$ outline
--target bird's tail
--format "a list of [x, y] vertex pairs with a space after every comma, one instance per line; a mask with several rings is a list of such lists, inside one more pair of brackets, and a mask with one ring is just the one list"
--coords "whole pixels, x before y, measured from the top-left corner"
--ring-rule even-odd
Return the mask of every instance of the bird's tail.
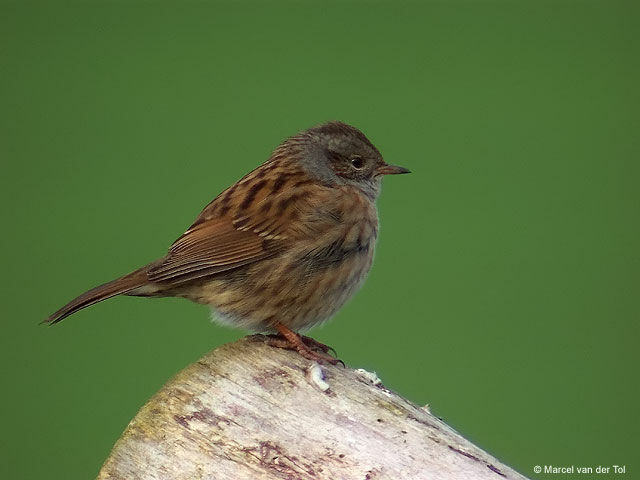
[[117, 295], [125, 294], [148, 283], [147, 271], [148, 267], [144, 266], [138, 270], [112, 281], [96, 287], [88, 291], [71, 301], [44, 320], [42, 323], [53, 325], [61, 321], [68, 316], [84, 308]]

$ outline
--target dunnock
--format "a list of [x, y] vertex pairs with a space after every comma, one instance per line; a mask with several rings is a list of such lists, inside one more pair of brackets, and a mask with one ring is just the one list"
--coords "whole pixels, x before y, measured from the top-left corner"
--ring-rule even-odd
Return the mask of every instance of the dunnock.
[[380, 153], [361, 131], [344, 123], [331, 122], [307, 130], [288, 139], [278, 146], [267, 161], [228, 188], [207, 205], [190, 228], [174, 242], [166, 256], [127, 275], [87, 291], [51, 315], [44, 323], [55, 324], [78, 310], [119, 294], [152, 297], [182, 297], [211, 306], [219, 322], [259, 332], [279, 332], [280, 337], [273, 338], [273, 344], [296, 350], [306, 358], [334, 363], [336, 359], [326, 354], [327, 347], [295, 332], [308, 329], [330, 318], [361, 286], [372, 264], [378, 227], [378, 218], [375, 202], [380, 192], [382, 175], [408, 173], [407, 169], [385, 163]]

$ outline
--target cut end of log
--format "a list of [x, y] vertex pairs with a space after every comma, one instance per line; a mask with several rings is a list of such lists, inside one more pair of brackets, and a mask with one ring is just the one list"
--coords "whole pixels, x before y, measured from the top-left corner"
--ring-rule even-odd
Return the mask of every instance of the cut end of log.
[[117, 442], [98, 475], [98, 479], [230, 479], [352, 480], [489, 479], [525, 479], [521, 475], [469, 442], [428, 411], [413, 404], [385, 388], [376, 375], [366, 371], [313, 363], [293, 352], [271, 347], [252, 336], [213, 350], [178, 374], [144, 405]]

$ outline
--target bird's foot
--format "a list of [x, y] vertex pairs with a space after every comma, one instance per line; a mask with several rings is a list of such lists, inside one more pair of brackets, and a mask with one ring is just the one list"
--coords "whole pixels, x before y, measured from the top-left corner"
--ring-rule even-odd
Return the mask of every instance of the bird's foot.
[[327, 363], [333, 365], [340, 363], [344, 366], [344, 362], [327, 353], [330, 352], [336, 353], [334, 349], [309, 337], [298, 334], [280, 323], [275, 325], [280, 334], [266, 336], [266, 343], [271, 346], [278, 348], [282, 348], [296, 351], [305, 358], [322, 364]]
[[301, 339], [305, 345], [311, 348], [311, 349], [320, 351], [324, 353], [330, 353], [332, 356], [337, 357], [337, 351], [332, 347], [322, 343], [310, 337], [298, 334]]

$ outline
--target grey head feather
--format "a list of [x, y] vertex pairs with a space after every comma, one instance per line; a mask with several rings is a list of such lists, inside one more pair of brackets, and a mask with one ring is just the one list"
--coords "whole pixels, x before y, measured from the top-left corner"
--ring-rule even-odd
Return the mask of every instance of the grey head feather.
[[[311, 177], [328, 185], [353, 185], [362, 190], [371, 200], [375, 200], [380, 193], [381, 181], [380, 177], [374, 174], [375, 168], [384, 163], [380, 153], [361, 131], [354, 127], [341, 122], [334, 121], [311, 128], [295, 137], [301, 140], [300, 144], [303, 150], [299, 160], [302, 166]], [[360, 169], [355, 169], [350, 162], [357, 158], [363, 160], [364, 166]]]

